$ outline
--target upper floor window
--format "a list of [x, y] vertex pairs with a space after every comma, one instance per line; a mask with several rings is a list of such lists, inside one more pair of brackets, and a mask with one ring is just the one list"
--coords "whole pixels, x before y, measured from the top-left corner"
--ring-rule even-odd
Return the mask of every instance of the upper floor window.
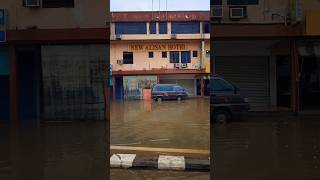
[[203, 33], [210, 33], [210, 22], [204, 22], [203, 25]]
[[259, 4], [259, 0], [228, 0], [228, 5], [255, 5]]
[[115, 33], [118, 34], [147, 34], [147, 30], [146, 23], [144, 22], [116, 22], [115, 25]]
[[149, 27], [150, 34], [156, 34], [156, 23], [154, 22], [150, 22]]
[[168, 52], [164, 51], [162, 53], [162, 58], [167, 58], [167, 53]]
[[45, 8], [73, 8], [74, 6], [74, 0], [42, 0], [42, 7]]
[[180, 55], [179, 57], [179, 52], [177, 51], [171, 51], [170, 54], [170, 63], [179, 63]]
[[159, 22], [159, 34], [167, 34], [167, 22]]
[[170, 33], [175, 34], [195, 34], [200, 33], [200, 22], [172, 22], [172, 32]]
[[153, 58], [154, 57], [154, 53], [152, 52], [148, 52], [148, 56], [149, 58]]
[[193, 57], [198, 57], [198, 51], [193, 51]]
[[191, 60], [190, 51], [182, 51], [181, 54], [181, 63], [191, 63]]
[[133, 52], [123, 52], [123, 64], [133, 64]]
[[210, 3], [212, 5], [222, 5], [222, 0], [211, 0]]

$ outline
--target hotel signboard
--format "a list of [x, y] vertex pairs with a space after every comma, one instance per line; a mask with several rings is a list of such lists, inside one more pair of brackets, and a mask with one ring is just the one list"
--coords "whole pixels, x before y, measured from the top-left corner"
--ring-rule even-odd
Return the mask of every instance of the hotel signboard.
[[134, 52], [139, 52], [156, 51], [185, 51], [189, 50], [186, 44], [181, 43], [177, 43], [161, 44], [153, 43], [155, 44], [129, 44], [129, 48], [128, 46], [129, 51]]

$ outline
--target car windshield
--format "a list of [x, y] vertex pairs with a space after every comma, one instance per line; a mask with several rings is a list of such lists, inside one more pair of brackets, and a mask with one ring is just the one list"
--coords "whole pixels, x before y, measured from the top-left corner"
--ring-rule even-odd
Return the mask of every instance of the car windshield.
[[233, 91], [234, 88], [229, 84], [225, 81], [221, 79], [213, 79], [213, 83], [211, 85], [212, 90], [215, 91]]

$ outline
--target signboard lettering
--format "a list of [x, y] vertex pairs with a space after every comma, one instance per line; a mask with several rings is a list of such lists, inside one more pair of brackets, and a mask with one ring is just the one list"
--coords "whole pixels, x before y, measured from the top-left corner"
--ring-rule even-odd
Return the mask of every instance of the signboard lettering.
[[140, 51], [180, 51], [187, 50], [187, 48], [186, 44], [176, 43], [172, 44], [130, 44], [129, 47], [129, 51], [135, 52]]

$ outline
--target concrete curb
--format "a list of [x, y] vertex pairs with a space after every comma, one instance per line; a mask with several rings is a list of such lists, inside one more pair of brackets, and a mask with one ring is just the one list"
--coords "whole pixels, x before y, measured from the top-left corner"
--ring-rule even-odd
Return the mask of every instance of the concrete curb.
[[113, 168], [128, 168], [143, 169], [166, 170], [190, 171], [210, 171], [210, 160], [208, 159], [198, 159], [189, 157], [179, 156], [170, 156], [166, 155], [152, 156], [144, 156], [137, 154], [113, 154], [110, 158], [110, 167]]

